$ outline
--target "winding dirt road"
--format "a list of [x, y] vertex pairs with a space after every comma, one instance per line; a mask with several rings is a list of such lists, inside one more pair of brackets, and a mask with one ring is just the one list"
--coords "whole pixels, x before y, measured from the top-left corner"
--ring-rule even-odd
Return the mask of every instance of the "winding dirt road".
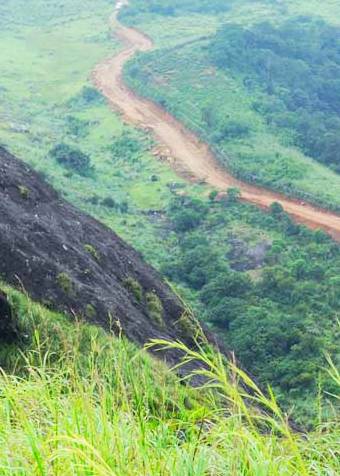
[[97, 66], [93, 72], [92, 78], [95, 85], [107, 99], [114, 109], [119, 111], [127, 122], [151, 131], [160, 145], [164, 150], [164, 155], [172, 157], [171, 164], [179, 174], [204, 182], [221, 191], [225, 191], [230, 187], [236, 187], [240, 189], [242, 199], [263, 208], [267, 208], [275, 201], [280, 203], [284, 208], [297, 222], [315, 229], [322, 229], [329, 233], [335, 240], [340, 241], [340, 215], [291, 199], [279, 194], [237, 180], [221, 167], [207, 145], [201, 142], [198, 137], [187, 129], [176, 119], [153, 102], [139, 96], [128, 88], [124, 83], [122, 75], [124, 65], [138, 52], [150, 51], [154, 47], [151, 39], [135, 29], [124, 27], [116, 19], [118, 10], [124, 4], [120, 1], [111, 20], [116, 35], [124, 45], [119, 54], [106, 60]]

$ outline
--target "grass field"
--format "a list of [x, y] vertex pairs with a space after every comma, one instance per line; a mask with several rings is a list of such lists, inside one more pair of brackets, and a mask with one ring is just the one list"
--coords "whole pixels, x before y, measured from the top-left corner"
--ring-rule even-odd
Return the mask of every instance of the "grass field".
[[261, 101], [260, 93], [254, 90], [250, 96], [243, 84], [243, 78], [227, 74], [212, 67], [207, 51], [208, 41], [204, 38], [214, 34], [216, 30], [221, 24], [230, 22], [248, 25], [258, 22], [268, 20], [278, 23], [289, 17], [300, 14], [322, 14], [327, 20], [334, 13], [333, 23], [337, 21], [335, 2], [323, 2], [322, 8], [316, 8], [314, 12], [310, 4], [303, 2], [286, 2], [279, 5], [266, 2], [234, 2], [232, 10], [219, 16], [203, 15], [190, 16], [185, 14], [173, 17], [147, 14], [139, 16], [133, 22], [154, 39], [156, 47], [154, 52], [140, 56], [126, 68], [126, 78], [130, 85], [141, 93], [157, 101], [178, 117], [190, 128], [196, 131], [207, 141], [214, 143], [213, 136], [215, 131], [207, 128], [205, 117], [209, 114], [215, 122], [235, 121], [250, 126], [251, 134], [245, 139], [231, 139], [218, 144], [217, 153], [220, 159], [234, 175], [249, 181], [332, 208], [340, 209], [340, 176], [325, 166], [308, 157], [292, 145], [292, 138], [286, 133], [272, 130], [259, 113], [252, 108], [252, 103], [257, 100]]
[[[9, 295], [19, 318], [18, 323], [27, 334], [19, 356], [16, 347], [2, 345], [0, 355], [1, 374], [0, 429], [0, 470], [2, 475], [77, 476], [93, 475], [114, 476], [221, 476], [225, 474], [267, 476], [307, 476], [336, 475], [340, 469], [337, 454], [338, 449], [339, 427], [334, 421], [320, 427], [308, 436], [291, 431], [273, 396], [265, 396], [244, 373], [231, 364], [228, 368], [224, 366], [220, 357], [210, 352], [191, 353], [187, 348], [188, 357], [201, 360], [207, 367], [201, 372], [216, 383], [191, 390], [164, 366], [122, 338], [116, 338], [97, 328], [81, 323], [71, 324], [65, 316], [55, 314], [28, 301], [26, 297], [1, 284]], [[335, 370], [331, 369], [335, 379], [340, 380]]]

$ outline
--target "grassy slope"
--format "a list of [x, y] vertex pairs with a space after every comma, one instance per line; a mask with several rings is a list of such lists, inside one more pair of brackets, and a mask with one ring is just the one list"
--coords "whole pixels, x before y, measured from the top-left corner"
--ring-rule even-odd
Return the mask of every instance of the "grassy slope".
[[[339, 463], [336, 457], [336, 447], [339, 430], [338, 425], [329, 423], [327, 435], [322, 428], [304, 438], [291, 433], [273, 399], [267, 399], [254, 388], [257, 407], [263, 407], [262, 424], [276, 433], [261, 434], [257, 429], [258, 411], [244, 405], [245, 398], [231, 376], [216, 358], [203, 352], [198, 357], [206, 360], [219, 385], [219, 398], [212, 389], [196, 390], [185, 387], [163, 366], [123, 339], [113, 337], [96, 328], [81, 323], [71, 324], [65, 316], [58, 315], [32, 303], [24, 296], [1, 284], [8, 294], [18, 315], [18, 325], [27, 334], [19, 356], [16, 347], [1, 345], [0, 365], [6, 369], [0, 376], [1, 399], [0, 404], [0, 470], [2, 475], [67, 475], [166, 476], [220, 476], [227, 474], [260, 475], [264, 476], [337, 474]], [[238, 372], [241, 380], [247, 377], [233, 367], [234, 378]], [[228, 398], [227, 412], [225, 405]]]
[[[107, 56], [112, 55], [118, 47], [108, 29], [108, 19], [112, 10], [112, 2], [103, 0], [98, 4], [73, 0], [61, 9], [55, 6], [53, 1], [44, 2], [44, 16], [36, 1], [16, 3], [15, 9], [10, 2], [7, 9], [0, 10], [0, 22], [4, 29], [0, 32], [0, 58], [2, 73], [0, 80], [0, 142], [7, 146], [13, 153], [22, 158], [46, 175], [49, 181], [71, 202], [100, 219], [113, 228], [138, 249], [155, 265], [159, 265], [163, 255], [174, 247], [174, 236], [165, 230], [160, 243], [159, 236], [162, 221], [148, 215], [150, 210], [164, 210], [173, 196], [168, 185], [176, 183], [185, 191], [190, 188], [170, 170], [168, 166], [156, 161], [150, 153], [142, 150], [138, 158], [129, 158], [113, 161], [110, 149], [114, 141], [127, 131], [136, 134], [134, 130], [123, 125], [119, 117], [112, 112], [103, 101], [85, 104], [81, 99], [82, 88], [90, 86], [89, 77], [93, 66]], [[49, 157], [48, 153], [54, 144], [65, 141], [91, 155], [96, 172], [94, 177], [81, 177], [76, 174], [71, 175]], [[89, 124], [84, 135], [77, 137], [69, 133], [67, 123], [69, 115]], [[99, 204], [107, 196], [119, 203], [127, 200], [130, 210], [124, 214]], [[204, 187], [192, 185], [189, 191], [195, 195], [205, 193]], [[99, 203], [95, 205], [87, 201], [92, 197], [98, 197]], [[154, 175], [159, 179], [155, 183], [150, 179]], [[35, 15], [29, 14], [35, 4]], [[217, 22], [212, 18], [213, 29]], [[261, 232], [254, 230], [255, 236]]]
[[180, 45], [187, 39], [188, 41], [213, 34], [220, 25], [226, 22], [234, 22], [247, 25], [268, 19], [272, 21], [279, 22], [291, 15], [302, 14], [323, 14], [327, 20], [333, 11], [335, 22], [336, 4], [331, 1], [314, 10], [308, 2], [299, 2], [299, 6], [292, 2], [278, 6], [262, 2], [237, 2], [229, 13], [213, 17], [209, 15], [184, 15], [173, 18], [148, 14], [139, 16], [132, 22], [153, 38], [158, 49], [153, 53], [140, 57], [137, 63], [138, 70], [131, 64], [127, 71], [127, 78], [131, 86], [141, 93], [164, 103], [169, 110], [208, 140], [209, 136], [202, 114], [206, 109], [210, 109], [219, 119], [228, 118], [251, 124], [251, 136], [244, 140], [230, 140], [221, 144], [218, 150], [222, 154], [221, 159], [235, 175], [252, 180], [281, 191], [308, 199], [326, 206], [340, 208], [340, 176], [326, 167], [306, 156], [290, 145], [290, 137], [278, 135], [270, 130], [260, 115], [251, 109], [251, 103], [257, 96], [249, 97], [244, 88], [241, 79], [212, 69], [205, 49], [206, 41], [199, 41], [184, 47]]
[[[90, 1], [71, 0], [61, 10], [52, 0], [44, 3], [43, 10], [37, 0], [14, 4], [19, 8], [12, 8], [12, 2], [6, 16], [0, 8], [1, 31], [0, 36], [0, 55], [2, 70], [0, 81], [0, 140], [15, 153], [46, 174], [50, 182], [73, 203], [111, 226], [145, 255], [148, 260], [158, 267], [170, 256], [175, 257], [180, 251], [179, 243], [183, 236], [174, 232], [166, 214], [166, 209], [174, 195], [168, 185], [178, 183], [186, 193], [196, 196], [204, 196], [207, 192], [205, 187], [184, 184], [167, 166], [156, 161], [149, 152], [142, 149], [139, 158], [129, 157], [123, 160], [113, 160], [110, 148], [115, 139], [128, 130], [137, 133], [123, 125], [120, 119], [102, 101], [86, 104], [81, 100], [81, 93], [84, 87], [89, 85], [89, 73], [94, 65], [104, 57], [113, 54], [117, 45], [108, 33], [107, 20], [112, 9], [111, 3], [103, 0], [95, 5]], [[262, 225], [267, 215], [248, 206], [237, 207], [233, 210], [226, 210], [216, 204], [210, 218], [198, 231], [208, 239], [212, 249], [217, 249], [226, 263], [232, 237], [240, 237], [251, 245], [262, 241], [287, 240], [278, 227]], [[95, 177], [72, 176], [47, 155], [53, 144], [64, 140], [91, 154], [96, 170]], [[173, 20], [173, 29], [164, 34], [164, 25], [156, 22], [152, 27], [164, 44], [170, 40], [172, 45], [179, 41], [192, 40], [193, 34], [202, 36], [197, 15]], [[90, 124], [83, 136], [77, 137], [69, 133], [66, 116], [72, 116]], [[127, 201], [129, 206], [128, 213], [102, 206], [100, 201], [108, 196], [119, 202]], [[204, 19], [204, 31], [211, 33], [217, 28], [216, 18], [211, 16]], [[196, 293], [191, 290], [185, 290], [186, 297], [196, 303]], [[99, 203], [95, 205], [86, 200], [99, 196]], [[37, 6], [36, 15], [30, 15], [32, 4]], [[153, 210], [159, 210], [161, 214], [155, 215], [149, 213]], [[261, 273], [260, 269], [254, 273], [257, 280]], [[159, 179], [154, 182], [150, 179], [154, 174]], [[177, 35], [175, 28], [181, 28], [181, 35]], [[314, 408], [314, 404], [309, 403], [305, 405]], [[294, 243], [292, 255], [296, 252]]]
[[[40, 26], [37, 20], [42, 21], [40, 16], [30, 25], [25, 24], [24, 19], [30, 16], [30, 7], [37, 2], [25, 2], [0, 19], [8, 27], [0, 33], [0, 59], [2, 71], [0, 82], [0, 92], [2, 99], [0, 107], [0, 142], [4, 144], [14, 153], [48, 176], [50, 182], [70, 200], [83, 209], [96, 215], [131, 241], [156, 261], [159, 252], [158, 239], [147, 219], [143, 218], [142, 211], [161, 207], [169, 200], [170, 192], [166, 184], [180, 181], [169, 169], [156, 161], [150, 154], [144, 153], [136, 163], [114, 163], [109, 150], [115, 138], [119, 137], [126, 128], [119, 119], [104, 103], [82, 104], [80, 97], [83, 87], [89, 85], [89, 75], [95, 64], [107, 56], [114, 54], [115, 43], [108, 30], [108, 19], [112, 10], [112, 3], [104, 0], [97, 3], [74, 0], [61, 10], [57, 10], [57, 17], [53, 6], [55, 2], [44, 2], [46, 11], [46, 25]], [[48, 153], [54, 144], [64, 140], [90, 154], [97, 171], [94, 178], [85, 178], [77, 175], [69, 176], [65, 170], [48, 157]], [[100, 199], [111, 197], [118, 202], [129, 201], [130, 213], [123, 216], [108, 208], [88, 204], [85, 200], [96, 194]], [[67, 128], [68, 115], [90, 123], [85, 137], [76, 137], [69, 134]], [[142, 236], [137, 229], [142, 220], [144, 231]], [[150, 182], [151, 175], [159, 176], [159, 182]], [[16, 20], [6, 24], [8, 18]]]

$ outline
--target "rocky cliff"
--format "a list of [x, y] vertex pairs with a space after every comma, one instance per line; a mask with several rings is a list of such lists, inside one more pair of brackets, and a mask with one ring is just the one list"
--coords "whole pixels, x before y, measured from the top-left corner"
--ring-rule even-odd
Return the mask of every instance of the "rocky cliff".
[[141, 345], [153, 338], [179, 339], [189, 342], [194, 330], [193, 324], [187, 316], [183, 317], [183, 305], [154, 269], [145, 263], [139, 254], [112, 231], [91, 217], [81, 212], [65, 201], [36, 173], [4, 149], [0, 148], [0, 279], [23, 289], [34, 299], [50, 307], [67, 313], [71, 316], [84, 319], [117, 332], [121, 329], [129, 339]]

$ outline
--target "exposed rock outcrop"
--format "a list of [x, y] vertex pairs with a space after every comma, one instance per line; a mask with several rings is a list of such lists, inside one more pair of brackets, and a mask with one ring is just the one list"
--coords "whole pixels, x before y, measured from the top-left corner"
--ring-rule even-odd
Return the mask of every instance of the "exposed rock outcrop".
[[91, 217], [81, 212], [61, 198], [40, 176], [5, 150], [0, 147], [0, 279], [26, 290], [32, 298], [53, 308], [114, 330], [120, 327], [128, 338], [141, 345], [153, 338], [181, 339], [189, 343], [193, 324], [183, 317], [183, 305], [155, 270], [144, 262], [139, 253], [120, 239], [114, 232]]

